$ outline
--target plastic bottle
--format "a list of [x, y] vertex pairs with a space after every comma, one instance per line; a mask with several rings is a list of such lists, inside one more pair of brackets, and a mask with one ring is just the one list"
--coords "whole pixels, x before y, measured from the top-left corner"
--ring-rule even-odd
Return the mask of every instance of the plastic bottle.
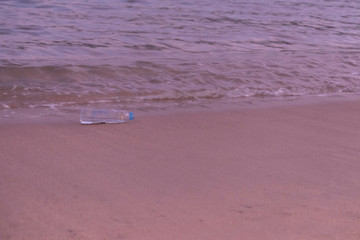
[[128, 121], [129, 120], [133, 120], [135, 115], [131, 112], [126, 111], [122, 110], [106, 109], [92, 109], [82, 108], [80, 112], [80, 120], [81, 124], [89, 124], [110, 123], [124, 123]]

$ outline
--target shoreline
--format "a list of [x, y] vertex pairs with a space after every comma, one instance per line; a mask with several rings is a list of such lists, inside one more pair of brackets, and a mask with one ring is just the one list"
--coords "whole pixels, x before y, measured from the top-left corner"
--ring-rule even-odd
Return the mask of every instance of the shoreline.
[[358, 224], [360, 219], [359, 186], [360, 118], [359, 101], [337, 101], [332, 103], [293, 105], [264, 108], [237, 110], [228, 110], [145, 115], [125, 124], [107, 124], [84, 126], [74, 120], [41, 124], [0, 124], [0, 152], [0, 238], [21, 240], [80, 239], [229, 239], [358, 239], [360, 235]]
[[[360, 101], [360, 95], [356, 94], [350, 94], [348, 95], [318, 96], [294, 97], [280, 99], [272, 98], [263, 101], [257, 100], [253, 103], [249, 104], [241, 103], [234, 103], [214, 102], [203, 105], [190, 105], [186, 107], [180, 106], [175, 106], [156, 109], [152, 110], [148, 109], [147, 110], [139, 108], [123, 107], [118, 108], [134, 112], [136, 116], [141, 117], [155, 116], [158, 115], [164, 116], [178, 114], [215, 112], [238, 111], [244, 111], [260, 109], [271, 109], [291, 107], [318, 105], [335, 104], [348, 103]], [[2, 117], [0, 120], [0, 124], [4, 125], [21, 124], [38, 124], [59, 123], [68, 124], [79, 123], [80, 107], [79, 105], [78, 111], [60, 110], [49, 111], [45, 109], [4, 109], [0, 110]], [[112, 108], [117, 109], [115, 106], [106, 106], [102, 107], [89, 105], [84, 107], [111, 109]], [[8, 111], [16, 111], [11, 117]], [[244, 99], [244, 103], [248, 100]]]

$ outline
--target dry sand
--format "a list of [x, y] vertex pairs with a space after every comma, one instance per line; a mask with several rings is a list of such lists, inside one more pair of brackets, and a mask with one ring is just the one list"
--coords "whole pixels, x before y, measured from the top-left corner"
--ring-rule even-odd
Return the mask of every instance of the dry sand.
[[112, 239], [195, 240], [244, 239], [288, 240], [297, 239], [360, 239], [360, 102], [280, 107], [252, 110], [175, 114], [141, 117], [128, 124], [83, 126], [78, 123], [16, 124], [0, 124], [0, 239], [31, 240], [72, 239], [97, 240]]

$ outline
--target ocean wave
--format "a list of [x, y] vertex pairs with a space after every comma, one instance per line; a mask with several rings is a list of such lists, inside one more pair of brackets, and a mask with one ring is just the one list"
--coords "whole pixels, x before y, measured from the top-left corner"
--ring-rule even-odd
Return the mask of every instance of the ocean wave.
[[236, 1], [232, 0], [190, 1], [137, 1], [93, 0], [88, 2], [51, 0], [47, 1], [1, 1], [0, 8], [4, 14], [0, 16], [0, 110], [8, 111], [24, 108], [32, 109], [36, 108], [67, 111], [86, 105], [131, 106], [152, 106], [184, 104], [204, 104], [211, 102], [235, 102], [240, 104], [253, 99], [271, 100], [296, 97], [356, 94], [360, 92], [360, 50], [358, 43], [360, 39], [359, 16], [360, 3], [355, 1], [312, 1], [308, 0], [294, 1]]

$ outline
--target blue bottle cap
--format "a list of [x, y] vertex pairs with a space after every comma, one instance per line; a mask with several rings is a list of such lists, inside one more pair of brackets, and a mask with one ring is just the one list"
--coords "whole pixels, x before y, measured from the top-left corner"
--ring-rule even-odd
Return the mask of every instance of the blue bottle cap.
[[133, 112], [129, 112], [129, 120], [134, 120], [134, 113]]

